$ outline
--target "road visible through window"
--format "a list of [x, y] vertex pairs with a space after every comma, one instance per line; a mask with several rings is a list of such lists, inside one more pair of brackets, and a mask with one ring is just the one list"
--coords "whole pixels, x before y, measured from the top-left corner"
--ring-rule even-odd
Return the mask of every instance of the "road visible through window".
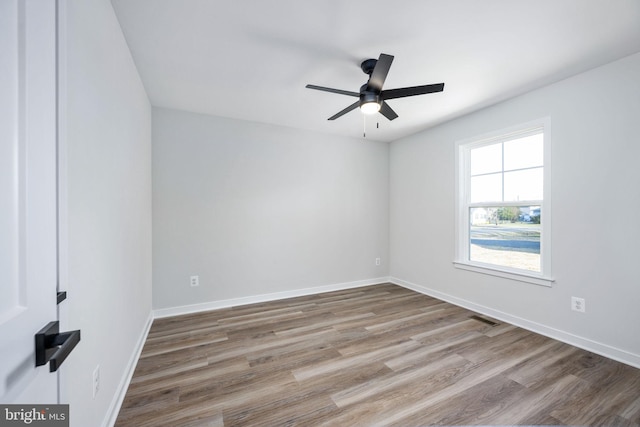
[[493, 224], [487, 222], [470, 226], [470, 260], [485, 263], [527, 270], [537, 272], [541, 272], [540, 249], [540, 239], [541, 227], [540, 223], [532, 223], [528, 221], [519, 221]]

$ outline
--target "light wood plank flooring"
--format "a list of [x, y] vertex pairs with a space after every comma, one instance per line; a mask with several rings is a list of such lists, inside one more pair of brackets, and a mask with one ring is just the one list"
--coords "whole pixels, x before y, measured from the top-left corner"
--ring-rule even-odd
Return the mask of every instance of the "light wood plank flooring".
[[152, 326], [117, 421], [116, 426], [277, 426], [300, 425], [356, 426], [479, 425], [529, 425], [640, 426], [640, 370], [507, 324], [492, 325], [473, 317], [475, 313], [391, 284], [367, 287], [156, 320]]

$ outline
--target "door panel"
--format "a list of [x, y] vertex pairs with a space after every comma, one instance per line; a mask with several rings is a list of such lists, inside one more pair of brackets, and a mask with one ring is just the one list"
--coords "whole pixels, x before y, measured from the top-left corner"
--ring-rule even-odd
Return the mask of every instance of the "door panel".
[[49, 0], [1, 0], [0, 5], [0, 237], [0, 337], [0, 403], [58, 403], [57, 374], [50, 374], [47, 366], [35, 367], [34, 335], [49, 322], [56, 319], [57, 255], [56, 106], [56, 2]]

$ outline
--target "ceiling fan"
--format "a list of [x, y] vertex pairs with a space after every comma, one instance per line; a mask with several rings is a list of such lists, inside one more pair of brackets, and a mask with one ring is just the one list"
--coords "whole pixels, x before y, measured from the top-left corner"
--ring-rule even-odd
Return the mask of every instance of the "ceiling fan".
[[334, 120], [351, 111], [359, 107], [364, 114], [374, 114], [379, 112], [389, 120], [393, 120], [398, 117], [397, 113], [384, 101], [388, 100], [443, 91], [444, 87], [444, 83], [417, 86], [386, 90], [382, 90], [383, 85], [388, 73], [393, 60], [394, 56], [382, 53], [378, 59], [367, 59], [361, 63], [361, 68], [364, 73], [369, 75], [369, 79], [367, 83], [362, 85], [359, 92], [354, 92], [308, 84], [306, 88], [318, 90], [350, 96], [358, 97], [359, 100], [327, 119]]

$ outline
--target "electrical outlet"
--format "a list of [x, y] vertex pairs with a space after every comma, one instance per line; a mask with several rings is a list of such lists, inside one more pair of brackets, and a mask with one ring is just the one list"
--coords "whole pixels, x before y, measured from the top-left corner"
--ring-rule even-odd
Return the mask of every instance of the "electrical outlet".
[[376, 266], [380, 266], [381, 264], [381, 260], [380, 258], [376, 258], [375, 260], [375, 264]]
[[585, 299], [576, 297], [571, 297], [571, 308], [573, 311], [582, 312], [586, 312]]
[[199, 276], [195, 275], [194, 276], [190, 276], [190, 286], [193, 287], [199, 286]]
[[100, 388], [100, 367], [101, 366], [97, 365], [93, 372], [93, 381], [92, 383], [93, 393], [94, 400]]

